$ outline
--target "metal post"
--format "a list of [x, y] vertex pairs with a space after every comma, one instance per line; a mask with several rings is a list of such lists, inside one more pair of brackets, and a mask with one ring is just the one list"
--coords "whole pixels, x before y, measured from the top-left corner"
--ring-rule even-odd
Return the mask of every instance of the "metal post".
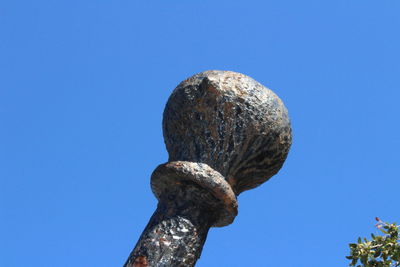
[[210, 227], [221, 227], [232, 223], [237, 213], [237, 196], [243, 191], [257, 187], [278, 172], [286, 159], [291, 143], [291, 129], [287, 111], [281, 100], [270, 90], [246, 75], [228, 71], [207, 71], [195, 75], [179, 84], [170, 97], [164, 111], [163, 120], [163, 133], [170, 161], [157, 167], [151, 176], [151, 189], [159, 201], [157, 208], [124, 266], [128, 267], [163, 266], [194, 266], [200, 255]]

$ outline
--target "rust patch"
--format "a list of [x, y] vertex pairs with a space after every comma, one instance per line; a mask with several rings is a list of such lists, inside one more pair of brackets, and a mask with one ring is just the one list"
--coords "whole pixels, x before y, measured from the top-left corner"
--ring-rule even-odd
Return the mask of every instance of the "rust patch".
[[148, 264], [147, 258], [144, 256], [140, 256], [136, 258], [134, 263], [133, 266], [134, 267], [146, 267], [150, 266]]
[[232, 117], [232, 113], [234, 105], [232, 102], [225, 102], [224, 105], [224, 113], [225, 117], [231, 118]]
[[212, 85], [209, 85], [207, 88], [208, 91], [218, 96], [222, 95], [221, 94], [220, 90], [219, 92], [217, 88]]

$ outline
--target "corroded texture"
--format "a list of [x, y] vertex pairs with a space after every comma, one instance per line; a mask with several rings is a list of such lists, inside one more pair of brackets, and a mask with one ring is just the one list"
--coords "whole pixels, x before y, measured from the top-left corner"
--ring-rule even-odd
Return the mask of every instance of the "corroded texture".
[[207, 71], [193, 76], [179, 84], [170, 97], [164, 111], [163, 126], [164, 137], [169, 156], [169, 162], [162, 164], [156, 168], [151, 177], [151, 187], [159, 202], [156, 210], [125, 265], [126, 267], [163, 266], [193, 266], [199, 257], [209, 229], [213, 226], [223, 226], [231, 224], [237, 214], [237, 195], [244, 191], [255, 187], [266, 181], [279, 171], [287, 156], [291, 143], [291, 129], [287, 111], [282, 102], [274, 93], [251, 78], [242, 74], [226, 71]]
[[[171, 162], [158, 166], [151, 176], [151, 184], [153, 192], [160, 201], [163, 194], [164, 195], [171, 195], [170, 190], [186, 182], [191, 182], [201, 187], [205, 192], [209, 192], [215, 198], [209, 203], [218, 203], [219, 210], [218, 208], [216, 215], [216, 219], [212, 226], [220, 227], [228, 225], [232, 223], [237, 214], [237, 210], [238, 206], [236, 197], [230, 185], [227, 183], [222, 175], [205, 164], [179, 161], [175, 162]], [[213, 208], [216, 209], [217, 205]]]
[[169, 154], [169, 161], [188, 161], [205, 163], [222, 174], [231, 185], [236, 194], [255, 187], [269, 179], [280, 169], [287, 156], [291, 143], [291, 129], [287, 111], [282, 102], [273, 92], [251, 78], [242, 74], [226, 71], [207, 71], [193, 76], [180, 84], [173, 92], [169, 99], [164, 112], [163, 127], [165, 143]]
[[125, 265], [127, 267], [157, 266], [161, 267], [178, 266], [193, 266], [199, 257], [209, 229], [213, 225], [217, 218], [218, 214], [218, 210], [222, 208], [220, 202], [210, 193], [193, 183], [186, 181], [171, 189], [160, 197], [157, 209], [150, 220], [140, 239]]

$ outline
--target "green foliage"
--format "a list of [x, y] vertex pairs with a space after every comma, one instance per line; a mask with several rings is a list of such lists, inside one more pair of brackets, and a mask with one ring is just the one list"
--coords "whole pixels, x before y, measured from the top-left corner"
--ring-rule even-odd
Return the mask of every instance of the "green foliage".
[[391, 224], [383, 222], [378, 218], [375, 219], [379, 222], [375, 226], [384, 234], [376, 236], [371, 233], [372, 240], [370, 241], [365, 238], [364, 239], [358, 238], [358, 242], [349, 244], [350, 248], [350, 256], [345, 257], [351, 261], [350, 266], [365, 267], [391, 267], [400, 266], [400, 250], [399, 227], [395, 223]]

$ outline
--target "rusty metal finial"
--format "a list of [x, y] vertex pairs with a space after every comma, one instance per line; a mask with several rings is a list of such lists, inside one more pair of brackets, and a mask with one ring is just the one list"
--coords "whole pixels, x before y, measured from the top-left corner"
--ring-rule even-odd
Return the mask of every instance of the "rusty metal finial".
[[258, 186], [278, 172], [285, 160], [291, 144], [291, 129], [287, 111], [281, 100], [270, 90], [246, 75], [228, 71], [207, 71], [195, 75], [179, 84], [170, 97], [164, 111], [163, 124], [164, 137], [170, 161], [157, 167], [151, 177], [151, 189], [159, 201], [157, 209], [124, 266], [127, 267], [156, 266], [193, 266], [199, 257], [210, 227], [220, 227], [232, 223], [237, 213], [237, 195], [244, 191]]

